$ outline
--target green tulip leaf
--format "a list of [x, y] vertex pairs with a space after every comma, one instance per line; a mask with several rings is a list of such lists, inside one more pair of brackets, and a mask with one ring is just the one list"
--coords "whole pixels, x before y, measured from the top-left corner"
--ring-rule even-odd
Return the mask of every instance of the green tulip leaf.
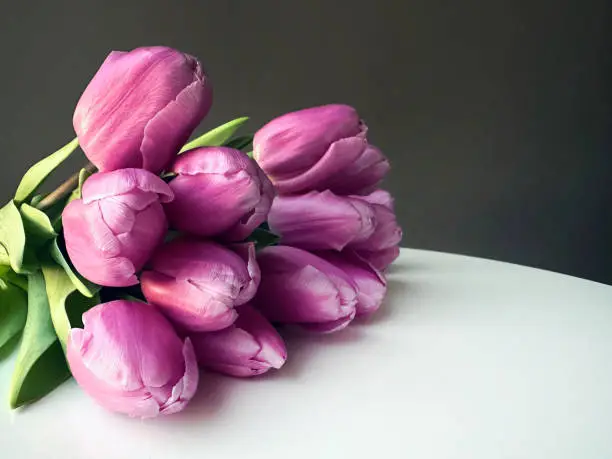
[[46, 213], [25, 203], [20, 206], [20, 210], [23, 223], [27, 237], [27, 243], [32, 244], [38, 248], [39, 248], [51, 239], [55, 238], [57, 234], [54, 229], [49, 218]]
[[247, 147], [251, 145], [253, 140], [253, 135], [247, 135], [234, 138], [225, 143], [224, 146], [225, 146], [243, 151]]
[[6, 249], [3, 244], [2, 246], [0, 243], [0, 276], [2, 275], [10, 269], [10, 258], [8, 253]]
[[2, 274], [2, 280], [8, 283], [18, 287], [27, 293], [28, 285], [27, 275], [20, 275], [16, 273], [10, 268]]
[[26, 322], [27, 306], [27, 297], [26, 292], [17, 286], [11, 284], [0, 278], [0, 350], [14, 337], [22, 330]]
[[28, 309], [25, 327], [17, 357], [9, 391], [9, 404], [13, 409], [38, 400], [49, 393], [71, 376], [67, 365], [61, 345], [56, 335], [51, 318], [43, 274], [39, 271], [28, 276]]
[[47, 296], [49, 303], [51, 317], [56, 334], [63, 348], [65, 349], [70, 329], [76, 327], [82, 327], [82, 314], [100, 302], [98, 295], [94, 295], [87, 297], [80, 293], [77, 289], [73, 281], [62, 267], [57, 265], [46, 265], [42, 267], [46, 288]]
[[180, 153], [181, 153], [194, 148], [206, 146], [221, 146], [231, 138], [239, 128], [247, 122], [249, 118], [247, 117], [241, 117], [228, 122], [216, 128], [189, 142], [181, 149]]
[[255, 243], [256, 250], [260, 250], [268, 246], [276, 245], [280, 239], [280, 237], [272, 232], [268, 229], [263, 227], [258, 227], [252, 233], [247, 240]]
[[81, 199], [82, 195], [82, 189], [84, 182], [94, 173], [84, 168], [79, 171], [78, 183], [77, 187], [71, 194], [67, 202], [77, 199]]
[[58, 244], [58, 240], [56, 239], [50, 244], [49, 249], [51, 258], [61, 267], [76, 290], [86, 297], [91, 298], [99, 291], [100, 287], [97, 285], [85, 279], [75, 271], [64, 255]]
[[34, 254], [30, 247], [26, 247], [26, 234], [23, 221], [22, 216], [14, 202], [12, 200], [0, 209], [0, 244], [8, 256], [10, 265], [15, 272], [20, 273], [28, 273], [33, 272], [36, 268], [37, 262]]
[[76, 138], [54, 153], [46, 157], [31, 167], [24, 175], [17, 189], [15, 196], [15, 200], [18, 204], [25, 201], [33, 195], [46, 178], [74, 152], [78, 146], [78, 139]]

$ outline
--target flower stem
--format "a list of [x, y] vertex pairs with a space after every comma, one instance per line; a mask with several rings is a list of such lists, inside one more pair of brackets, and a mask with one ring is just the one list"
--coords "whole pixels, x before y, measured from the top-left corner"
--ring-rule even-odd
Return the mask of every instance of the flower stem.
[[[78, 186], [79, 180], [79, 172], [76, 172], [53, 191], [43, 198], [36, 206], [39, 210], [44, 210], [52, 206], [56, 203], [70, 194]], [[89, 161], [83, 168], [92, 173], [96, 171], [96, 167]]]

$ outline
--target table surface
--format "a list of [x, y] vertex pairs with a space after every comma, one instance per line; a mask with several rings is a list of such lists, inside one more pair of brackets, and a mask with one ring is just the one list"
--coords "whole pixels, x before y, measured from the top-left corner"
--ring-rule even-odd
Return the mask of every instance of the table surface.
[[[293, 332], [287, 337], [290, 360], [281, 371], [258, 379], [241, 380], [213, 375], [202, 376], [199, 393], [184, 413], [149, 421], [134, 420], [102, 411], [70, 381], [35, 405], [14, 413], [0, 407], [0, 457], [9, 459], [72, 458], [84, 459], [261, 458], [272, 459], [339, 458], [527, 459], [612, 458], [612, 287], [551, 272], [469, 257], [417, 250], [404, 250], [390, 273], [388, 301], [375, 317], [332, 335], [309, 335]], [[0, 361], [0, 392], [5, 395], [11, 369], [11, 358]]]

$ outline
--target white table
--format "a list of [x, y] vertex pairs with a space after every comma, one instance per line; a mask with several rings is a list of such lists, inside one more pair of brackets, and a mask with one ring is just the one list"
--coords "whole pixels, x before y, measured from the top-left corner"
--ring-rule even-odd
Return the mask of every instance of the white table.
[[[39, 459], [233, 458], [298, 459], [312, 458], [525, 459], [585, 459], [612, 458], [612, 287], [545, 271], [474, 258], [424, 251], [404, 250], [390, 276], [388, 304], [368, 323], [355, 324], [340, 334], [323, 336], [294, 334], [288, 338], [289, 360], [283, 371], [260, 379], [240, 380], [211, 375], [203, 377], [198, 396], [184, 413], [146, 423], [103, 412], [70, 381], [38, 404], [15, 414], [0, 407], [0, 458]], [[0, 362], [0, 392], [6, 393], [11, 362]]]

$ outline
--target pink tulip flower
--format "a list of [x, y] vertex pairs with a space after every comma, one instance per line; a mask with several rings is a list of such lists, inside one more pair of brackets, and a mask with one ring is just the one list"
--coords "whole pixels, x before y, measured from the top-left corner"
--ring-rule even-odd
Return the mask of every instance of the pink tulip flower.
[[163, 239], [167, 229], [167, 222], [160, 202], [169, 202], [173, 196], [172, 192], [163, 180], [149, 172], [141, 169], [122, 169], [115, 171], [95, 174], [88, 178], [82, 188], [82, 199], [72, 201], [64, 210], [62, 216], [66, 246], [70, 258], [79, 273], [91, 281], [101, 285], [114, 287], [134, 285], [139, 282], [136, 275]]
[[384, 270], [399, 254], [399, 243], [402, 237], [402, 232], [396, 220], [391, 197], [386, 191], [378, 190], [367, 196], [338, 196], [329, 191], [313, 192], [304, 195], [288, 196], [279, 196], [274, 199], [268, 218], [270, 229], [281, 237], [281, 243], [310, 250], [333, 250], [340, 251], [346, 248], [351, 248], [368, 261], [377, 269]]
[[178, 175], [169, 184], [176, 198], [165, 207], [166, 212], [171, 226], [185, 232], [195, 235], [207, 237], [217, 237], [227, 240], [239, 241], [249, 236], [254, 229], [266, 220], [274, 194], [274, 190], [272, 184], [255, 162], [238, 150], [225, 147], [208, 147], [195, 149], [180, 155], [169, 169]]
[[255, 258], [254, 243], [236, 244], [228, 248], [212, 242], [186, 238], [180, 238], [167, 243], [158, 249], [149, 263], [150, 267], [141, 274], [141, 287], [147, 301], [159, 308], [162, 313], [187, 332], [214, 331], [228, 327], [236, 320], [237, 314], [234, 307], [245, 303], [253, 297], [259, 283], [260, 275], [259, 268]]
[[327, 189], [343, 194], [361, 194], [369, 192], [380, 182], [389, 169], [389, 163], [380, 150], [368, 144], [366, 137], [367, 128], [353, 107], [336, 104], [305, 109], [283, 115], [269, 122], [255, 134], [253, 143], [255, 159], [272, 181], [279, 194], [294, 194]]
[[175, 413], [182, 410], [192, 398], [197, 388], [199, 375], [193, 347], [189, 339], [184, 341], [179, 338], [168, 321], [155, 309], [144, 303], [119, 300], [97, 305], [83, 315], [84, 329], [75, 328], [70, 331], [67, 347], [67, 358], [73, 375], [80, 386], [104, 408], [133, 417], [148, 418]]
[[143, 168], [156, 173], [161, 172], [171, 161], [209, 110], [212, 102], [212, 91], [210, 82], [197, 59], [173, 49], [164, 47], [144, 47], [128, 52], [112, 51], [85, 90], [77, 104], [73, 119], [73, 124], [81, 147], [91, 162], [101, 171], [110, 171], [123, 168]]
[[271, 322], [294, 323], [311, 330], [322, 332], [331, 332], [339, 330], [347, 326], [356, 314], [357, 293], [348, 275], [339, 268], [317, 256], [304, 250], [288, 246], [271, 246], [259, 251], [257, 258], [261, 271], [261, 283], [252, 304]]

